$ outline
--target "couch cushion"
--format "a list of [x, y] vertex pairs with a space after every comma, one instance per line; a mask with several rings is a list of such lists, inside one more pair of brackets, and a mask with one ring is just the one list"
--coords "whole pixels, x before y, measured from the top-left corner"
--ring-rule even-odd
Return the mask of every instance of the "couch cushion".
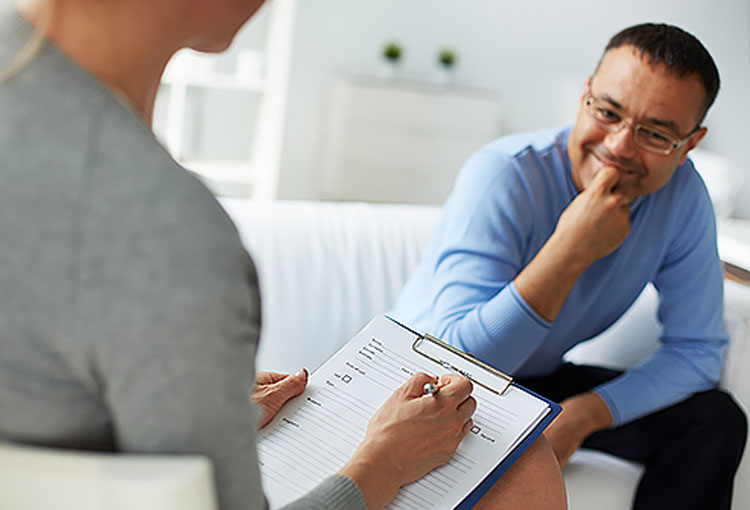
[[575, 453], [563, 470], [568, 496], [570, 510], [596, 510], [605, 508], [609, 510], [627, 510], [631, 508], [635, 490], [643, 471], [640, 465], [598, 451], [582, 449]]

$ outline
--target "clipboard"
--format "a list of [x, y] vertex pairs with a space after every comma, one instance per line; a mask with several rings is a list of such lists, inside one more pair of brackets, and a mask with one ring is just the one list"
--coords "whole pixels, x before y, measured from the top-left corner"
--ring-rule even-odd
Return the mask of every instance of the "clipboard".
[[285, 405], [259, 435], [258, 452], [264, 490], [271, 508], [281, 508], [307, 493], [351, 458], [366, 432], [368, 422], [383, 402], [415, 372], [459, 373], [475, 383], [473, 394], [479, 404], [474, 416], [474, 425], [449, 462], [426, 474], [423, 478], [401, 488], [389, 507], [396, 509], [433, 508], [442, 510], [471, 508], [521, 455], [562, 410], [560, 406], [521, 387], [509, 376], [432, 336], [421, 334], [385, 314], [374, 318], [322, 365], [312, 372], [305, 391]]
[[[411, 347], [413, 351], [435, 363], [443, 368], [467, 377], [474, 384], [478, 384], [493, 393], [500, 396], [504, 395], [511, 386], [515, 387], [543, 401], [549, 406], [550, 410], [547, 414], [512, 450], [484, 479], [481, 483], [458, 504], [454, 509], [459, 510], [468, 510], [472, 508], [519, 458], [554, 420], [562, 411], [562, 406], [514, 382], [513, 377], [456, 348], [440, 339], [426, 333], [421, 334], [406, 326], [390, 316], [385, 316], [393, 322], [417, 335]], [[489, 384], [482, 378], [478, 377], [472, 373], [457, 366], [447, 358], [455, 357], [475, 366], [481, 371], [489, 374], [497, 379], [499, 384]], [[445, 357], [436, 356], [428, 352], [422, 347], [427, 344], [431, 345], [445, 352]]]

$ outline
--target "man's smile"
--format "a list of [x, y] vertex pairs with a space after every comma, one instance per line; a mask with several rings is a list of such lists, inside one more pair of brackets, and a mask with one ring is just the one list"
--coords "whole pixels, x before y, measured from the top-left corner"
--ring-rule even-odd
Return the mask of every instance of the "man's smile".
[[629, 160], [625, 160], [614, 158], [608, 153], [610, 152], [600, 144], [586, 144], [585, 148], [598, 163], [600, 168], [610, 166], [616, 169], [621, 177], [628, 178], [637, 178], [645, 176], [647, 172], [643, 166]]

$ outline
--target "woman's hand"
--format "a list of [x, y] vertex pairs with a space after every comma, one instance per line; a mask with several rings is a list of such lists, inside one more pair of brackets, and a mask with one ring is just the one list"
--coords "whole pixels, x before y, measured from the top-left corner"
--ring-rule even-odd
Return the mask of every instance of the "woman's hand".
[[273, 373], [275, 372], [257, 372], [255, 383], [255, 387], [251, 396], [253, 402], [261, 408], [263, 415], [258, 429], [262, 428], [271, 421], [282, 406], [290, 399], [302, 393], [306, 387], [308, 376], [307, 370], [303, 368], [296, 375]]
[[476, 401], [470, 395], [473, 386], [468, 379], [457, 375], [443, 375], [438, 383], [439, 391], [434, 395], [423, 395], [424, 385], [429, 382], [436, 383], [436, 378], [418, 372], [401, 387], [395, 391], [371, 419], [364, 439], [352, 458], [339, 472], [354, 480], [362, 491], [368, 508], [381, 508], [391, 500], [401, 486], [419, 479], [433, 469], [448, 462], [461, 441], [465, 437], [472, 425], [471, 417], [476, 407]]

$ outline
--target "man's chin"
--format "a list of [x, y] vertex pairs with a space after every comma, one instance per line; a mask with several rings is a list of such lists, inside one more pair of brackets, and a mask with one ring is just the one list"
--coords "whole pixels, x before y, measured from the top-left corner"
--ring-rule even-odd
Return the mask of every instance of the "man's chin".
[[643, 194], [640, 188], [637, 183], [629, 182], [625, 182], [621, 181], [613, 190], [613, 192], [630, 198], [631, 204], [635, 199]]

